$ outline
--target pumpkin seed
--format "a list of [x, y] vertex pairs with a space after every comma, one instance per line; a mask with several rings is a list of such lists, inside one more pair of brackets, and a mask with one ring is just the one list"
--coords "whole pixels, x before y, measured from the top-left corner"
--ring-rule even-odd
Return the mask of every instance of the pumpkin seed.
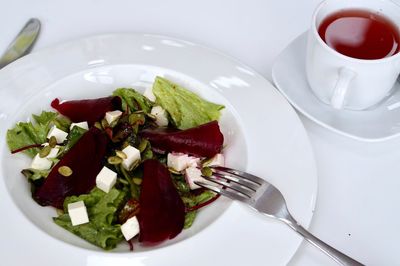
[[137, 165], [138, 167], [141, 161], [140, 160], [136, 160], [130, 167], [130, 168], [126, 170], [131, 171], [132, 171], [137, 168]]
[[142, 179], [140, 178], [133, 178], [132, 180], [134, 184], [139, 185], [141, 185], [142, 181]]
[[51, 147], [48, 145], [44, 147], [40, 150], [39, 155], [40, 158], [45, 158], [51, 151]]
[[51, 148], [55, 148], [55, 147], [57, 144], [57, 139], [53, 136], [51, 136], [49, 140], [49, 145]]
[[145, 120], [145, 118], [143, 114], [141, 113], [132, 113], [134, 114], [130, 114], [128, 119], [130, 124], [132, 125], [139, 124], [144, 124]]
[[168, 168], [169, 172], [171, 172], [173, 174], [180, 175], [181, 173], [180, 172], [175, 170], [176, 169], [170, 168]]
[[116, 150], [115, 152], [117, 156], [123, 159], [126, 159], [127, 157], [127, 155], [123, 152], [119, 150]]
[[129, 185], [129, 182], [127, 180], [120, 178], [116, 179], [123, 184], [125, 185]]
[[207, 176], [205, 177], [209, 177], [212, 176], [213, 172], [211, 168], [207, 167], [205, 167], [201, 169], [202, 175]]
[[123, 159], [117, 156], [112, 156], [107, 159], [109, 160], [107, 160], [109, 164], [116, 165], [121, 164], [123, 160], [121, 160]]
[[64, 211], [61, 209], [56, 209], [56, 212], [59, 216], [64, 214]]
[[66, 177], [71, 176], [73, 172], [71, 168], [67, 166], [62, 166], [58, 168], [58, 172], [62, 175]]
[[148, 140], [144, 139], [142, 140], [141, 141], [138, 148], [141, 153], [145, 150], [148, 145]]
[[103, 128], [100, 122], [95, 122], [94, 126], [99, 129], [102, 130]]
[[103, 118], [101, 121], [101, 125], [105, 130], [105, 128], [109, 127], [109, 124], [106, 119]]

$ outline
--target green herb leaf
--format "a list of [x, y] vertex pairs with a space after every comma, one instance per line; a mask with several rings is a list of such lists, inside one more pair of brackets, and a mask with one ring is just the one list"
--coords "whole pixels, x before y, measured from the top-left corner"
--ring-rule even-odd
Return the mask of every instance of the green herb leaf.
[[156, 97], [156, 103], [165, 109], [166, 109], [176, 127], [180, 129], [186, 129], [201, 125], [214, 120], [218, 120], [220, 116], [220, 111], [225, 107], [222, 105], [216, 104], [206, 101], [196, 94], [162, 77], [156, 77], [153, 87], [153, 92]]
[[83, 134], [87, 132], [87, 130], [77, 126], [76, 126], [72, 128], [67, 137], [67, 141], [61, 153], [60, 157], [61, 157], [73, 147], [76, 143], [83, 135]]
[[[94, 188], [89, 194], [85, 194], [78, 196], [67, 197], [64, 202], [64, 214], [54, 218], [55, 223], [78, 236], [95, 245], [107, 250], [115, 248], [117, 244], [123, 240], [123, 236], [120, 229], [120, 225], [116, 223], [117, 221], [117, 210], [127, 201], [127, 192], [113, 188], [107, 193], [104, 192], [97, 188]], [[82, 200], [83, 200], [87, 209], [89, 218], [89, 223], [76, 226], [72, 226], [69, 215], [67, 213], [67, 207], [69, 203], [71, 203]]]
[[71, 124], [71, 121], [66, 117], [62, 116], [58, 116], [53, 122], [58, 128], [66, 132], [68, 132]]
[[[190, 208], [205, 202], [209, 200], [214, 197], [215, 197], [215, 193], [211, 191], [207, 190], [206, 190], [201, 193], [197, 195], [195, 195], [192, 193], [187, 193], [183, 196], [181, 197], [184, 203], [187, 208]], [[193, 210], [195, 211], [190, 211], [185, 214], [185, 218], [184, 227], [186, 229], [191, 227], [195, 219], [197, 214], [197, 210]]]
[[215, 197], [216, 194], [213, 192], [209, 190], [204, 190], [203, 192], [197, 195], [196, 194], [194, 201], [197, 203], [194, 205], [197, 205], [205, 202], [209, 200], [214, 197]]
[[192, 225], [196, 217], [197, 213], [196, 211], [190, 211], [185, 214], [184, 229], [190, 228]]
[[50, 171], [51, 170], [40, 170], [29, 168], [30, 169], [25, 169], [20, 172], [30, 181], [34, 181], [42, 179], [47, 177]]
[[[41, 144], [46, 142], [46, 137], [52, 123], [57, 118], [57, 113], [53, 112], [48, 112], [44, 111], [39, 115], [32, 115], [34, 122], [21, 122], [17, 123], [15, 127], [8, 130], [6, 138], [8, 146], [11, 151], [24, 147], [35, 144]], [[33, 157], [39, 152], [39, 148], [30, 148], [23, 152], [31, 157]]]
[[128, 105], [131, 111], [134, 112], [139, 110], [143, 110], [146, 114], [150, 112], [152, 107], [152, 103], [145, 97], [140, 93], [130, 88], [118, 88], [120, 89], [116, 89], [113, 93], [113, 96], [119, 96], [122, 100], [122, 107], [125, 112], [126, 108], [126, 105]]

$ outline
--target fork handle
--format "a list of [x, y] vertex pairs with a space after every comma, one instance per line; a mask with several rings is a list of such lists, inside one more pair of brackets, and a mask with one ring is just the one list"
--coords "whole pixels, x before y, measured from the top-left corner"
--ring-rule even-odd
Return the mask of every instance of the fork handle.
[[363, 264], [355, 260], [334, 248], [324, 242], [309, 232], [303, 227], [299, 224], [297, 222], [294, 218], [290, 217], [291, 218], [282, 220], [290, 227], [302, 236], [310, 243], [319, 249], [339, 264], [347, 266], [359, 265], [363, 265]]

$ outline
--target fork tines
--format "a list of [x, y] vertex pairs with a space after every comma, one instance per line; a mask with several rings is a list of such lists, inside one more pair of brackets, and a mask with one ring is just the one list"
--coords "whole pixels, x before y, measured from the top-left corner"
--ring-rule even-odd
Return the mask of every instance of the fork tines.
[[243, 201], [247, 201], [254, 195], [256, 191], [265, 181], [257, 177], [241, 171], [224, 167], [214, 166], [211, 167], [213, 173], [211, 177], [203, 176], [204, 179], [211, 182], [195, 181], [196, 184], [211, 190], [217, 193], [235, 200]]

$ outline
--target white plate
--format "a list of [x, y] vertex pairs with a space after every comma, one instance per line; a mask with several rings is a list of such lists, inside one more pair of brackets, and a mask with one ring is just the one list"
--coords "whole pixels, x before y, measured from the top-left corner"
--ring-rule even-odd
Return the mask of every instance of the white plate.
[[387, 140], [396, 137], [400, 135], [400, 85], [397, 81], [390, 96], [377, 105], [367, 110], [362, 111], [336, 110], [318, 100], [311, 90], [306, 79], [305, 64], [307, 33], [303, 33], [292, 42], [276, 59], [273, 68], [272, 75], [274, 83], [277, 87], [293, 106], [311, 120], [332, 131], [357, 140], [363, 141], [374, 142]]
[[126, 244], [111, 252], [101, 251], [51, 223], [51, 216], [56, 215], [52, 209], [40, 207], [30, 198], [29, 187], [19, 171], [29, 163], [23, 154], [11, 156], [5, 144], [6, 129], [12, 127], [16, 121], [27, 119], [31, 113], [36, 113], [43, 109], [49, 109], [49, 102], [56, 97], [69, 99], [107, 95], [117, 87], [133, 87], [142, 90], [152, 82], [155, 75], [162, 75], [172, 79], [197, 92], [206, 98], [227, 105], [221, 123], [228, 146], [228, 165], [244, 169], [264, 177], [279, 188], [286, 197], [289, 208], [300, 223], [307, 227], [311, 220], [317, 194], [317, 176], [312, 152], [303, 126], [292, 108], [267, 80], [242, 64], [217, 52], [189, 42], [158, 36], [134, 34], [89, 37], [43, 50], [25, 57], [0, 71], [0, 154], [1, 158], [0, 171], [2, 179], [0, 183], [0, 212], [8, 218], [3, 220], [0, 227], [2, 258], [3, 265], [20, 265], [28, 263], [38, 265], [213, 265], [221, 264], [240, 265], [282, 265], [288, 262], [303, 240], [282, 223], [262, 216], [237, 203], [224, 199], [202, 211], [192, 228], [185, 231], [175, 239], [153, 249], [143, 249], [137, 246], [135, 253], [127, 252]]

